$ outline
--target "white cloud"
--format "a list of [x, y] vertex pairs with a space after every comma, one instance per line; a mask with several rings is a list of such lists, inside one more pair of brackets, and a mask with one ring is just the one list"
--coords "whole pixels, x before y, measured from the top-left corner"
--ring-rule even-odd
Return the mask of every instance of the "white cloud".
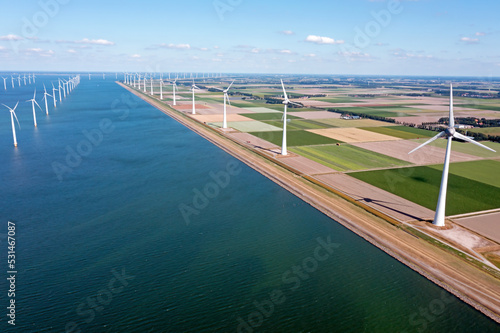
[[0, 37], [0, 41], [19, 41], [24, 39], [25, 38], [12, 34], [7, 34], [9, 35], [1, 36]]
[[483, 32], [476, 32], [475, 35], [478, 36], [484, 36], [487, 34]]
[[287, 54], [292, 54], [292, 51], [285, 49], [283, 50], [281, 50], [280, 53]]
[[315, 57], [316, 57], [316, 54], [312, 53], [308, 54], [305, 54], [305, 57], [312, 57], [310, 58]]
[[293, 31], [289, 30], [283, 30], [285, 31], [280, 31], [281, 34], [288, 35], [294, 35], [295, 33]]
[[72, 54], [76, 54], [78, 52], [76, 50], [72, 49], [68, 49], [67, 52]]
[[251, 51], [251, 53], [260, 53], [260, 50], [257, 48], [253, 48]]
[[308, 35], [305, 41], [308, 42], [310, 42], [318, 44], [342, 44], [345, 42], [342, 40], [337, 40], [337, 41], [332, 38], [313, 35]]
[[61, 40], [57, 40], [56, 43], [71, 44], [76, 44], [95, 45], [102, 45], [106, 46], [115, 45], [115, 43], [104, 39], [92, 39], [84, 38], [81, 40], [73, 41]]
[[463, 42], [467, 43], [468, 44], [477, 44], [479, 41], [479, 39], [475, 38], [466, 37], [462, 37], [460, 40]]
[[133, 54], [132, 56], [131, 54], [131, 58], [137, 59], [141, 58], [141, 55], [137, 54]]
[[187, 49], [191, 49], [191, 48], [190, 44], [176, 44], [171, 43], [167, 44], [160, 44], [159, 46], [163, 48], [174, 49], [180, 49], [178, 50]]

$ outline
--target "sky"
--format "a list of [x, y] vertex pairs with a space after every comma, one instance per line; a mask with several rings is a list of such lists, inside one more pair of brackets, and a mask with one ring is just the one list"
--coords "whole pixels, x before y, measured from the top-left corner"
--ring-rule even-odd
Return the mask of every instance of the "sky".
[[186, 72], [309, 74], [410, 75], [467, 76], [500, 77], [500, 21], [498, 17], [500, 2], [496, 0], [467, 1], [459, 0], [334, 0], [327, 1], [305, 0], [272, 1], [268, 0], [192, 0], [186, 1], [152, 0], [148, 1], [106, 0], [32, 0], [14, 1], [0, 0], [0, 71]]

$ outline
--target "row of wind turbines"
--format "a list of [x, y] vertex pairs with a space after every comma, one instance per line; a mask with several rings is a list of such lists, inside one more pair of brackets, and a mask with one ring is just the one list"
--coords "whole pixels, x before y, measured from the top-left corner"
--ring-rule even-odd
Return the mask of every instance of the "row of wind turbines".
[[[22, 78], [20, 74], [16, 79], [12, 74], [10, 78], [11, 80], [11, 85], [13, 90], [15, 87], [15, 81], [17, 81], [19, 88], [21, 85], [21, 81], [23, 81], [25, 86], [27, 85], [27, 78], [28, 80], [28, 84], [29, 84], [36, 83], [36, 78], [35, 74], [28, 74], [28, 78], [25, 73], [23, 77]], [[2, 76], [4, 86], [4, 90], [7, 90], [7, 81], [8, 77], [9, 76], [5, 77]]]
[[[62, 103], [62, 97], [66, 98], [78, 85], [80, 82], [80, 77], [79, 75], [71, 77], [67, 80], [62, 79], [58, 79], [58, 88], [57, 90], [52, 83], [53, 90], [52, 91], [52, 95], [48, 93], [44, 83], [44, 95], [42, 99], [45, 103], [45, 112], [48, 117], [49, 113], [48, 102], [48, 97], [52, 97], [54, 108], [54, 110], [57, 106], [56, 91], [58, 91], [59, 96], [59, 102]], [[12, 131], [13, 135], [13, 141], [16, 148], [18, 146], [14, 119], [15, 119], [20, 130], [20, 124], [15, 111], [19, 104], [19, 100], [13, 108], [12, 108], [4, 104], [1, 104], [10, 110]], [[35, 104], [43, 113], [42, 109], [36, 100], [36, 90], [35, 88], [33, 97], [25, 102], [32, 102], [32, 107], [34, 126], [37, 127], [36, 109]]]
[[[433, 224], [438, 227], [445, 227], [445, 222], [446, 200], [452, 140], [453, 138], [465, 141], [491, 151], [496, 153], [496, 151], [472, 139], [457, 132], [455, 128], [455, 123], [453, 109], [453, 87], [450, 83], [449, 121], [449, 124], [447, 128], [430, 139], [417, 147], [408, 153], [408, 155], [420, 149], [441, 137], [447, 139], [447, 144], [438, 199]], [[281, 79], [281, 85], [283, 92], [283, 97], [284, 110], [282, 119], [283, 123], [283, 135], [281, 151], [282, 156], [287, 156], [287, 109], [290, 104], [300, 106], [302, 106], [289, 100], [283, 81]], [[224, 104], [223, 129], [227, 128], [226, 103], [230, 103], [228, 92], [235, 80], [225, 89], [216, 88], [224, 92]], [[193, 107], [192, 114], [195, 114], [195, 90], [199, 89], [193, 82], [191, 87]], [[171, 81], [173, 88], [173, 105], [176, 105], [175, 97], [176, 85], [176, 80]], [[125, 83], [132, 85], [131, 77], [125, 79]], [[151, 95], [154, 94], [152, 86], [152, 78], [151, 81]], [[136, 87], [135, 82], [135, 77], [133, 77], [133, 86]], [[146, 91], [145, 84], [146, 79], [144, 76], [144, 91]], [[160, 80], [160, 87], [162, 87], [163, 80]], [[163, 92], [159, 98], [163, 99]], [[140, 90], [140, 82], [139, 87]]]

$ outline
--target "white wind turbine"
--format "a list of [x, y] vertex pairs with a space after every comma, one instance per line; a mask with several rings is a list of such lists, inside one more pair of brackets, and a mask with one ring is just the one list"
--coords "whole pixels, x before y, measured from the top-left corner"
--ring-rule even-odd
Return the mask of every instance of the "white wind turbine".
[[58, 88], [59, 96], [59, 100], [60, 104], [62, 102], [61, 89], [61, 81], [62, 80], [58, 79]]
[[196, 114], [195, 103], [195, 90], [198, 89], [198, 90], [201, 89], [197, 87], [194, 83], [194, 81], [193, 80], [192, 89], [191, 87], [192, 93], [192, 104], [193, 102], [192, 109], [192, 114], [194, 115]]
[[23, 77], [24, 81], [24, 85], [26, 85], [26, 77], [25, 73]]
[[144, 76], [143, 85], [143, 91], [146, 92], [146, 76]]
[[22, 76], [18, 75], [18, 85], [20, 88], [21, 84], [21, 77]]
[[160, 100], [163, 100], [163, 93], [162, 89], [163, 83], [163, 79], [160, 79]]
[[230, 89], [234, 82], [234, 79], [229, 86], [224, 90], [223, 89], [224, 97], [224, 107], [223, 124], [223, 129], [225, 129], [227, 128], [227, 124], [226, 107], [226, 101], [231, 105], [228, 94], [229, 89]]
[[173, 104], [175, 107], [176, 103], [176, 90], [178, 89], [176, 83], [176, 79], [172, 82], [173, 92]]
[[35, 75], [33, 72], [32, 76], [33, 80], [33, 83], [37, 83], [35, 81]]
[[2, 77], [4, 81], [4, 88], [6, 91], [6, 81], [7, 77]]
[[45, 100], [45, 105], [46, 115], [49, 115], [48, 108], [48, 103], [47, 96], [48, 96], [52, 97], [53, 96], [47, 93], [45, 85], [43, 85], [44, 87], [44, 95], [43, 99]]
[[4, 104], [3, 105], [9, 109], [11, 114], [11, 121], [13, 136], [14, 146], [17, 147], [17, 140], [15, 128], [14, 119], [15, 118], [18, 124], [18, 125], [20, 129], [20, 125], [16, 113], [15, 115], [15, 110], [17, 107], [19, 102], [18, 101], [13, 109]]
[[447, 145], [445, 157], [438, 201], [433, 224], [440, 227], [445, 226], [445, 219], [446, 199], [448, 178], [451, 149], [452, 139], [455, 138], [469, 142], [494, 152], [496, 151], [473, 140], [468, 137], [456, 132], [453, 111], [453, 89], [450, 83], [450, 95], [449, 118], [449, 126], [445, 131], [441, 132], [421, 145], [409, 152], [408, 155], [439, 138], [447, 138]]
[[56, 100], [56, 96], [55, 94], [56, 90], [53, 84], [52, 83], [53, 89], [53, 95], [52, 93], [54, 107], [55, 109], [57, 105]]
[[39, 108], [42, 112], [43, 112], [41, 108], [38, 103], [37, 104], [35, 97], [36, 99], [36, 89], [35, 89], [33, 98], [29, 100], [25, 101], [28, 102], [32, 101], [32, 106], [34, 122], [34, 126], [37, 127], [36, 115], [35, 110], [35, 103]]
[[287, 132], [286, 133], [287, 114], [287, 110], [288, 104], [294, 104], [300, 106], [299, 104], [290, 101], [288, 98], [282, 79], [281, 80], [281, 84], [283, 89], [284, 95], [284, 102], [283, 100], [284, 107], [284, 111], [282, 121], [283, 119], [283, 130], [282, 149], [282, 153], [281, 153], [283, 156], [287, 155], [287, 140], [286, 136]]
[[12, 75], [11, 78], [12, 88], [14, 88], [14, 79]]
[[152, 97], [154, 95], [153, 86], [153, 79], [154, 78], [150, 77], [150, 93]]
[[30, 84], [31, 86], [31, 74], [28, 74], [29, 85]]

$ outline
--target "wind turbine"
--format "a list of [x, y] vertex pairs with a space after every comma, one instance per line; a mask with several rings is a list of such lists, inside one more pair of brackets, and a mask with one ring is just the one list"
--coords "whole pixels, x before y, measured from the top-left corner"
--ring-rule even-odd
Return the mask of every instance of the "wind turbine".
[[11, 78], [12, 88], [14, 88], [14, 79], [12, 75], [11, 74]]
[[55, 92], [56, 90], [53, 84], [52, 83], [53, 89], [53, 93], [52, 95], [53, 99], [54, 107], [55, 109], [57, 105], [56, 100]]
[[31, 86], [31, 74], [28, 74], [29, 85], [30, 84]]
[[32, 76], [33, 80], [33, 83], [37, 83], [35, 81], [35, 75], [33, 72]]
[[152, 97], [154, 95], [153, 88], [153, 79], [154, 78], [150, 77], [150, 93]]
[[46, 115], [49, 115], [48, 109], [48, 105], [47, 96], [48, 96], [52, 97], [53, 96], [47, 93], [45, 85], [43, 85], [44, 87], [44, 95], [43, 100], [44, 98], [45, 102]]
[[35, 97], [36, 99], [36, 89], [35, 89], [33, 98], [29, 100], [25, 101], [27, 102], [31, 101], [32, 103], [33, 114], [34, 122], [34, 126], [37, 127], [36, 115], [35, 110], [35, 103], [39, 108], [42, 112], [43, 112], [41, 108], [38, 103], [37, 104]]
[[18, 82], [19, 88], [21, 85], [21, 77], [22, 76], [18, 75]]
[[23, 77], [24, 81], [24, 85], [26, 85], [26, 77], [25, 73]]
[[6, 91], [6, 81], [7, 77], [2, 77], [4, 81], [4, 88]]
[[61, 91], [61, 81], [62, 80], [58, 79], [58, 88], [59, 96], [59, 100], [60, 104], [62, 102]]
[[144, 76], [143, 85], [143, 91], [146, 92], [146, 76]]
[[162, 89], [163, 83], [163, 79], [160, 79], [160, 100], [163, 100], [163, 93]]
[[284, 107], [284, 111], [282, 121], [283, 119], [283, 130], [282, 151], [281, 155], [286, 156], [287, 154], [287, 146], [286, 129], [287, 117], [286, 119], [288, 103], [289, 104], [294, 104], [299, 106], [299, 104], [290, 101], [288, 98], [282, 79], [281, 80], [281, 84], [283, 89], [284, 95], [284, 102], [283, 100]]
[[446, 199], [448, 178], [451, 149], [452, 139], [455, 138], [460, 139], [491, 151], [495, 152], [496, 151], [473, 140], [468, 137], [456, 132], [453, 111], [453, 89], [450, 83], [450, 95], [449, 118], [449, 126], [445, 131], [441, 132], [421, 145], [409, 152], [408, 155], [439, 138], [447, 138], [447, 145], [445, 157], [438, 201], [433, 224], [440, 227], [445, 226], [445, 217]]
[[173, 104], [175, 107], [176, 103], [176, 89], [177, 91], [176, 79], [172, 82], [173, 92]]
[[228, 94], [229, 89], [230, 89], [234, 82], [234, 79], [229, 86], [224, 91], [223, 89], [224, 97], [224, 107], [223, 124], [223, 129], [225, 129], [227, 128], [227, 124], [226, 107], [226, 99], [230, 106], [231, 105]]
[[194, 80], [193, 79], [192, 90], [191, 88], [192, 92], [192, 100], [193, 104], [192, 109], [192, 114], [194, 115], [196, 114], [195, 103], [195, 89], [201, 89], [199, 88], [194, 84]]
[[20, 129], [20, 125], [16, 113], [15, 115], [15, 110], [17, 107], [19, 102], [18, 101], [13, 109], [4, 104], [3, 105], [9, 109], [11, 114], [11, 121], [13, 136], [14, 146], [17, 147], [17, 141], [15, 127], [14, 120], [14, 116], [15, 118], [18, 124], [18, 125]]

